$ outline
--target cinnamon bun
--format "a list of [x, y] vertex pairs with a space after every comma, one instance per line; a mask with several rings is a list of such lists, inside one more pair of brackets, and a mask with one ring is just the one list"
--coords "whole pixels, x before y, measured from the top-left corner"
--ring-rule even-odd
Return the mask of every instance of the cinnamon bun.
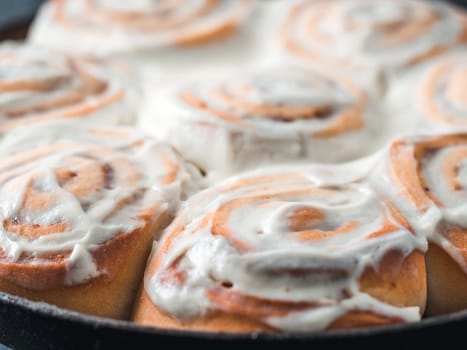
[[178, 214], [155, 249], [145, 274], [145, 287], [136, 305], [134, 320], [140, 324], [166, 328], [227, 332], [282, 331], [305, 331], [379, 325], [419, 320], [425, 304], [426, 283], [423, 252], [427, 242], [409, 231], [397, 210], [391, 203], [379, 197], [371, 188], [360, 181], [346, 182], [339, 178], [333, 170], [319, 172], [309, 168], [291, 168], [284, 169], [262, 170], [229, 179], [192, 197]]
[[342, 71], [361, 81], [367, 79], [364, 73], [369, 73], [372, 79], [377, 78], [377, 84], [385, 83], [380, 78], [385, 74], [410, 68], [419, 63], [459, 45], [467, 42], [467, 17], [465, 12], [440, 1], [401, 0], [306, 0], [292, 3], [279, 30], [279, 42], [284, 54], [295, 61], [310, 66]]
[[140, 125], [143, 129], [169, 140], [185, 157], [205, 170], [211, 178], [216, 179], [247, 169], [275, 163], [316, 161], [333, 163], [356, 158], [370, 153], [383, 143], [386, 136], [383, 132], [386, 121], [377, 102], [365, 91], [350, 81], [334, 75], [307, 71], [278, 69], [247, 72], [239, 76], [176, 86], [168, 89], [149, 90], [146, 99], [146, 106], [143, 110]]
[[136, 89], [124, 87], [123, 78], [107, 67], [100, 66], [89, 61], [64, 55], [55, 51], [18, 43], [5, 43], [0, 46], [0, 134], [17, 127], [58, 120], [77, 120], [81, 123], [97, 125], [108, 125], [131, 122], [135, 119], [137, 95]]
[[0, 214], [1, 218], [0, 237], [0, 290], [9, 293], [89, 314], [115, 318], [128, 318], [152, 243], [186, 194], [196, 189], [196, 171], [186, 164], [165, 144], [145, 137], [131, 128], [87, 128], [65, 123], [53, 125], [18, 129], [8, 134], [0, 143]]
[[460, 128], [465, 129], [467, 126], [467, 120], [466, 116], [467, 110], [467, 52], [463, 51], [455, 54], [448, 55], [432, 64], [424, 70], [416, 88], [416, 98], [417, 114], [426, 126], [425, 129], [432, 132], [438, 132], [442, 129], [456, 131]]
[[385, 194], [390, 197], [413, 229], [416, 235], [427, 237], [430, 243], [426, 257], [428, 280], [428, 294], [427, 315], [441, 314], [461, 310], [467, 308], [467, 211], [465, 205], [466, 192], [467, 133], [426, 136], [415, 136], [393, 141], [385, 158], [374, 177], [374, 181]]
[[153, 49], [159, 47], [193, 45], [221, 38], [237, 30], [247, 16], [253, 4], [254, 0], [199, 0], [187, 1], [173, 0], [157, 1], [149, 0], [127, 1], [105, 0], [50, 0], [43, 7], [30, 32], [30, 38], [34, 43], [58, 49], [64, 49], [81, 55], [103, 57], [125, 52]]

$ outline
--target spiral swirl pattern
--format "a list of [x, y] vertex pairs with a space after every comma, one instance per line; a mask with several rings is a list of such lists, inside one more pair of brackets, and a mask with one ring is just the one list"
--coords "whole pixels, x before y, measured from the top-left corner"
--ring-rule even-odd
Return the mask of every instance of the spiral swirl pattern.
[[189, 188], [190, 174], [178, 157], [168, 146], [146, 138], [131, 128], [99, 129], [87, 129], [58, 124], [30, 129], [26, 128], [11, 133], [1, 142], [0, 183], [0, 215], [1, 219], [0, 236], [0, 277], [27, 288], [38, 289], [80, 284], [90, 279], [113, 271], [114, 261], [109, 261], [112, 250], [139, 228], [150, 226], [159, 217], [174, 209], [180, 199]]
[[360, 291], [358, 282], [368, 266], [377, 266], [388, 252], [402, 252], [403, 257], [410, 254], [421, 244], [397, 218], [397, 212], [392, 206], [381, 201], [369, 187], [359, 183], [320, 183], [313, 170], [301, 170], [260, 172], [221, 183], [215, 188], [201, 193], [191, 199], [166, 231], [150, 263], [146, 277], [146, 290], [153, 303], [166, 312], [185, 321], [218, 312], [224, 312], [262, 323], [275, 330], [306, 330], [327, 328], [342, 315], [353, 310], [366, 311], [385, 317], [387, 322], [397, 322], [419, 318], [418, 312], [412, 308], [395, 307]]
[[238, 28], [250, 11], [254, 0], [194, 0], [190, 1], [170, 0], [157, 1], [151, 0], [142, 0], [127, 2], [112, 0], [83, 0], [78, 2], [71, 0], [52, 0], [44, 6], [32, 32], [32, 41], [58, 48], [66, 43], [71, 38], [80, 39], [79, 45], [68, 49], [88, 55], [106, 55], [134, 50], [141, 50], [164, 46], [183, 45], [191, 45], [215, 39], [229, 34]]
[[[142, 121], [142, 126], [157, 133], [163, 130], [172, 143], [189, 159], [209, 171], [213, 170], [229, 174], [247, 168], [278, 161], [301, 161], [310, 160], [330, 162], [350, 159], [370, 151], [378, 133], [377, 125], [384, 123], [383, 118], [376, 120], [378, 107], [365, 92], [349, 81], [330, 75], [324, 75], [312, 72], [290, 71], [269, 69], [261, 72], [252, 72], [236, 78], [228, 78], [216, 83], [200, 83], [170, 91], [167, 98], [159, 97]], [[192, 142], [193, 137], [200, 141]], [[164, 120], [157, 118], [164, 115]]]
[[3, 44], [0, 48], [0, 132], [4, 132], [16, 127], [62, 119], [78, 119], [99, 124], [113, 124], [126, 121], [133, 115], [132, 97], [130, 92], [123, 89], [118, 79], [102, 68], [85, 61], [69, 57], [56, 52], [32, 46], [17, 44]]
[[449, 128], [462, 127], [467, 126], [467, 120], [465, 116], [467, 111], [467, 71], [466, 54], [460, 54], [446, 57], [430, 67], [424, 74], [417, 89], [417, 101], [418, 111], [424, 117], [425, 121], [432, 122], [439, 127], [443, 125]]
[[360, 71], [372, 68], [383, 69], [401, 68], [415, 64], [459, 44], [465, 43], [467, 39], [467, 18], [461, 10], [455, 10], [445, 3], [438, 1], [400, 0], [320, 0], [316, 1], [302, 1], [297, 4], [292, 5], [279, 32], [279, 40], [286, 53], [310, 64], [317, 64], [321, 66], [344, 67], [348, 70]]
[[394, 194], [399, 197], [398, 204], [413, 226], [416, 232], [426, 236], [448, 252], [464, 271], [467, 272], [467, 236], [466, 232], [467, 222], [465, 212], [466, 186], [467, 134], [447, 134], [442, 136], [422, 137], [396, 141], [391, 144], [388, 167], [389, 175], [383, 185], [386, 189], [395, 187]]

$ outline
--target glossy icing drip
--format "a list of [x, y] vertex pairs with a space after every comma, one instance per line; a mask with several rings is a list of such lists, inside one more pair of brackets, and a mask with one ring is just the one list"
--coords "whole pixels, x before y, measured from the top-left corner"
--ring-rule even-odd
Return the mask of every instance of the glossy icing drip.
[[426, 237], [447, 251], [467, 274], [466, 233], [467, 221], [465, 217], [465, 188], [467, 184], [467, 138], [465, 134], [446, 134], [434, 136], [416, 136], [394, 141], [389, 148], [384, 159], [374, 172], [371, 178], [373, 183], [393, 200], [413, 227], [416, 234]]
[[161, 214], [173, 213], [179, 202], [187, 194], [195, 190], [196, 172], [189, 166], [184, 165], [176, 154], [169, 147], [130, 128], [99, 129], [73, 126], [67, 123], [59, 123], [40, 127], [19, 129], [8, 134], [0, 143], [0, 216], [2, 225], [0, 229], [0, 255], [2, 264], [25, 264], [46, 265], [55, 253], [63, 258], [68, 270], [64, 284], [77, 284], [106, 272], [100, 270], [93, 257], [93, 251], [119, 235], [129, 233], [158, 218]]
[[350, 310], [370, 311], [407, 321], [420, 319], [418, 307], [400, 308], [386, 304], [359, 290], [359, 279], [366, 267], [376, 267], [383, 256], [390, 251], [399, 251], [405, 256], [417, 249], [426, 250], [426, 239], [414, 235], [392, 216], [392, 211], [371, 188], [359, 181], [348, 183], [347, 174], [340, 176], [326, 168], [321, 169], [288, 167], [276, 169], [263, 170], [230, 179], [191, 198], [165, 233], [154, 254], [146, 276], [145, 289], [153, 303], [166, 312], [184, 320], [205, 315], [210, 312], [223, 311], [260, 321], [275, 329], [294, 331], [326, 329], [331, 323]]

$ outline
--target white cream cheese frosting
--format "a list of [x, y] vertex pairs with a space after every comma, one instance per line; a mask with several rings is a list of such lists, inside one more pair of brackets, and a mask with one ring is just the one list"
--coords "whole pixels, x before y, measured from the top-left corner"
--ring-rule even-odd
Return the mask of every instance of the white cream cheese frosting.
[[[48, 265], [48, 255], [65, 254], [66, 273], [64, 285], [76, 285], [104, 273], [94, 259], [93, 252], [107, 242], [120, 235], [131, 232], [147, 224], [146, 220], [155, 221], [161, 215], [173, 215], [181, 200], [198, 189], [199, 174], [192, 166], [185, 164], [171, 148], [160, 141], [147, 137], [132, 128], [94, 128], [61, 123], [18, 129], [9, 133], [0, 143], [0, 217], [2, 224], [0, 232], [0, 253], [2, 263]], [[36, 285], [24, 287], [41, 288]], [[4, 272], [0, 265], [0, 273]]]
[[170, 46], [188, 45], [205, 39], [210, 40], [229, 32], [237, 29], [247, 17], [253, 5], [254, 0], [201, 0], [179, 1], [167, 0], [163, 1], [145, 0], [132, 1], [110, 0], [59, 0], [46, 2], [42, 8], [32, 27], [29, 38], [33, 42], [48, 47], [65, 50], [77, 54], [89, 56], [105, 57], [130, 52], [141, 51]]
[[[467, 108], [466, 84], [467, 80], [467, 51], [464, 47], [449, 52], [428, 62], [396, 82], [392, 87], [387, 97], [388, 105], [392, 115], [405, 122], [397, 125], [401, 130], [405, 130], [405, 135], [416, 134], [437, 134], [467, 130], [467, 120], [466, 116]], [[406, 103], [407, 96], [412, 103]]]
[[396, 140], [381, 154], [381, 159], [369, 178], [374, 187], [391, 199], [412, 227], [417, 235], [425, 237], [446, 251], [467, 274], [467, 258], [465, 240], [465, 230], [467, 226], [465, 198], [465, 189], [467, 185], [467, 137], [464, 133], [454, 134], [411, 136]]
[[[383, 256], [390, 251], [400, 251], [404, 257], [415, 250], [427, 250], [425, 237], [415, 236], [393, 217], [389, 208], [371, 188], [359, 180], [363, 174], [344, 167], [296, 167], [288, 166], [260, 170], [229, 179], [194, 196], [186, 203], [157, 246], [145, 278], [145, 289], [149, 297], [158, 308], [182, 320], [188, 320], [193, 317], [202, 317], [211, 311], [223, 310], [222, 298], [226, 297], [229, 307], [235, 306], [236, 315], [252, 312], [258, 320], [276, 329], [287, 331], [305, 331], [325, 329], [334, 321], [350, 310], [368, 311], [408, 321], [420, 320], [419, 307], [398, 307], [387, 304], [361, 291], [359, 287], [359, 278], [367, 267], [376, 267]], [[255, 314], [255, 300], [264, 306], [269, 305], [272, 311], [277, 304], [286, 305], [283, 314], [267, 316], [268, 312]], [[241, 300], [248, 304], [244, 310]], [[371, 160], [365, 170], [371, 169]], [[354, 182], [346, 182], [353, 177]]]
[[403, 0], [310, 0], [288, 2], [288, 9], [279, 31], [278, 42], [284, 57], [302, 65], [338, 71], [360, 82], [364, 82], [384, 92], [387, 79], [408, 69], [429, 58], [466, 42], [467, 16], [463, 10], [455, 8], [443, 1]]
[[178, 84], [168, 87], [154, 86], [147, 89], [139, 124], [142, 129], [166, 139], [188, 159], [207, 171], [209, 177], [216, 179], [247, 169], [284, 162], [323, 162], [334, 163], [352, 159], [369, 154], [381, 147], [387, 137], [384, 133], [387, 120], [378, 103], [365, 91], [349, 81], [333, 75], [299, 70], [277, 68], [257, 69], [233, 76], [203, 80], [190, 84]]
[[108, 125], [135, 122], [139, 93], [135, 84], [128, 84], [121, 73], [108, 64], [104, 66], [85, 60], [65, 55], [59, 52], [26, 44], [11, 42], [0, 44], [0, 132], [5, 132], [16, 127], [57, 120], [78, 120], [81, 124]]
[[[140, 31], [127, 33], [121, 37], [112, 36], [112, 41], [107, 36], [110, 29], [105, 31], [105, 39], [98, 37], [87, 39], [78, 31], [72, 45], [68, 45], [71, 40], [67, 38], [74, 33], [61, 29], [51, 16], [53, 6], [46, 4], [34, 23], [28, 37], [28, 41], [46, 46], [56, 47], [61, 50], [78, 54], [84, 54], [106, 58], [111, 57], [127, 63], [138, 71], [142, 80], [157, 86], [169, 82], [183, 82], [189, 79], [203, 79], [213, 73], [228, 72], [240, 67], [244, 69], [259, 63], [279, 61], [274, 53], [274, 30], [271, 23], [277, 23], [280, 19], [282, 12], [281, 1], [234, 1], [218, 1], [219, 13], [224, 13], [228, 17], [238, 17], [238, 26], [232, 33], [216, 40], [190, 45], [175, 45], [167, 43], [154, 43], [158, 36], [149, 36], [142, 48], [137, 44], [142, 40]], [[185, 2], [175, 1], [167, 1], [167, 11], [184, 13]], [[152, 1], [143, 3], [148, 8], [164, 8], [163, 2]], [[166, 31], [161, 28], [159, 33], [170, 37], [170, 30]], [[113, 5], [117, 8], [127, 3], [114, 1]], [[196, 0], [187, 7], [203, 3]], [[228, 12], [229, 8], [237, 8], [242, 10]], [[136, 5], [132, 1], [130, 7]], [[200, 17], [200, 25], [204, 20]], [[212, 0], [206, 1], [212, 5]], [[115, 40], [116, 47], [112, 47]], [[87, 20], [88, 15], [83, 14]]]

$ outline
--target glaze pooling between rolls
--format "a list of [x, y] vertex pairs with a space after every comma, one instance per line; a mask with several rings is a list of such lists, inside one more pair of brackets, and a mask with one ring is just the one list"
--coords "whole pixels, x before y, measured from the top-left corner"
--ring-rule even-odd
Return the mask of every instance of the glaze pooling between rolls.
[[366, 92], [347, 80], [331, 75], [293, 70], [268, 69], [264, 71], [250, 72], [239, 77], [217, 79], [212, 83], [202, 82], [161, 92], [159, 98], [148, 98], [146, 109], [140, 122], [142, 127], [166, 138], [189, 159], [215, 177], [221, 177], [246, 169], [279, 162], [294, 162], [313, 161], [336, 162], [355, 158], [372, 152], [381, 137], [378, 127], [385, 123], [384, 117], [379, 111], [379, 107]]
[[101, 67], [90, 62], [67, 56], [57, 52], [38, 47], [13, 43], [7, 43], [0, 46], [0, 132], [5, 132], [16, 127], [57, 120], [79, 120], [83, 123], [92, 123], [96, 125], [113, 124], [131, 121], [134, 117], [135, 111], [134, 101], [136, 97], [135, 92], [123, 87], [121, 79], [108, 68]]
[[1, 219], [0, 240], [0, 277], [23, 287], [38, 290], [81, 284], [95, 277], [107, 274], [110, 262], [105, 260], [125, 239], [142, 227], [150, 227], [163, 215], [171, 214], [186, 194], [194, 190], [195, 171], [182, 163], [178, 156], [166, 145], [143, 135], [130, 128], [109, 128], [105, 129], [78, 127], [63, 123], [40, 127], [19, 129], [7, 135], [0, 145], [0, 215]]
[[398, 220], [395, 209], [380, 198], [368, 187], [361, 183], [339, 183], [309, 169], [296, 170], [291, 167], [287, 170], [261, 171], [226, 181], [190, 199], [165, 233], [154, 254], [146, 272], [145, 289], [153, 304], [175, 318], [188, 323], [195, 318], [202, 318], [219, 312], [234, 315], [263, 324], [265, 328], [287, 331], [305, 331], [326, 329], [348, 312], [368, 312], [395, 322], [420, 320], [420, 305], [393, 305], [361, 291], [360, 278], [373, 268], [378, 270], [380, 262], [393, 252], [405, 259], [416, 250], [426, 250], [426, 240], [415, 236]]
[[318, 0], [316, 1], [301, 1], [291, 6], [279, 33], [280, 44], [288, 55], [308, 64], [341, 69], [345, 67], [348, 71], [382, 70], [408, 67], [467, 41], [467, 18], [464, 12], [453, 8], [449, 5], [440, 1], [400, 0]]
[[[106, 56], [140, 50], [146, 50], [168, 46], [189, 45], [196, 44], [222, 37], [236, 30], [248, 15], [253, 4], [253, 0], [192, 0], [188, 1], [168, 0], [163, 1], [145, 0], [132, 1], [98, 0], [52, 0], [45, 4], [33, 26], [31, 33], [31, 40], [36, 43], [47, 46], [58, 48], [67, 47], [67, 51], [94, 56]], [[76, 39], [80, 42], [74, 47], [69, 46], [69, 39]]]

